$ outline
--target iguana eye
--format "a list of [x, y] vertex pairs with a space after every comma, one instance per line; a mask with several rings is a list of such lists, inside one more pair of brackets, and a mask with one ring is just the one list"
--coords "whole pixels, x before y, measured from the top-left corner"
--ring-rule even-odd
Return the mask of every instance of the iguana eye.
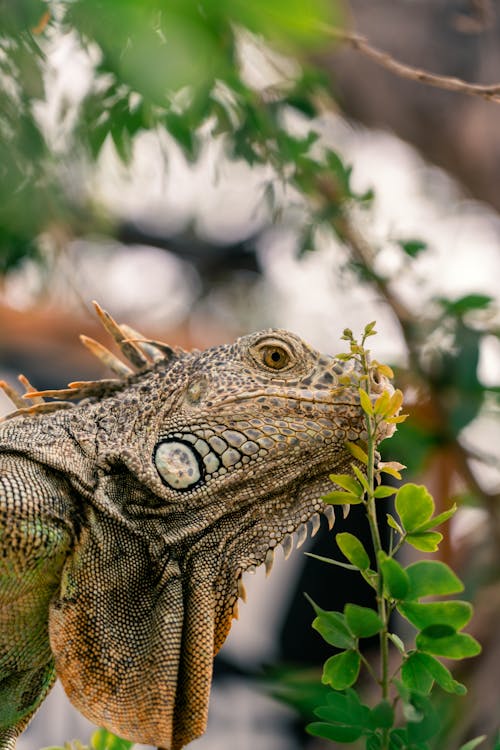
[[287, 350], [280, 346], [273, 344], [269, 344], [262, 347], [260, 351], [263, 363], [268, 367], [275, 370], [282, 370], [290, 364], [291, 358]]

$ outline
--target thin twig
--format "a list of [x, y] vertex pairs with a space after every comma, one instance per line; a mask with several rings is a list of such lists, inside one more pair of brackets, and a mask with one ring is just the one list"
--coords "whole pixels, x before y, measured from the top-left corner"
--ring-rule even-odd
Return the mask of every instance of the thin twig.
[[436, 74], [401, 62], [385, 51], [379, 49], [371, 44], [366, 37], [355, 32], [328, 26], [321, 26], [323, 32], [336, 39], [347, 44], [354, 49], [368, 57], [381, 66], [402, 78], [420, 82], [436, 88], [457, 92], [482, 98], [495, 103], [500, 103], [500, 83], [488, 84], [471, 83], [455, 77]]

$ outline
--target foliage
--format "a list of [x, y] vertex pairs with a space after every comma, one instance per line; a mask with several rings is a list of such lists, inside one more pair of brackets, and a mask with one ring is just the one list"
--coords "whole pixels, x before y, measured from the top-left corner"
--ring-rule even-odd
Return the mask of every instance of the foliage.
[[56, 746], [42, 749], [45, 750], [129, 750], [134, 746], [132, 742], [120, 738], [104, 729], [98, 729], [92, 736], [89, 745], [85, 745], [78, 740], [67, 742], [62, 747]]
[[[336, 5], [326, 0], [314, 0], [306, 4], [293, 0], [220, 2], [187, 0], [165, 3], [159, 0], [142, 3], [135, 0], [78, 0], [55, 2], [24, 1], [0, 4], [0, 102], [2, 114], [0, 125], [0, 188], [3, 198], [0, 208], [0, 274], [37, 253], [37, 237], [58, 221], [74, 234], [90, 231], [94, 225], [107, 232], [83, 187], [69, 189], [68, 178], [77, 180], [81, 162], [96, 163], [105, 143], [111, 140], [124, 163], [131, 161], [135, 136], [146, 131], [166, 131], [190, 161], [195, 161], [206, 137], [225, 137], [228, 158], [272, 165], [283, 181], [288, 164], [296, 174], [291, 181], [302, 187], [314, 180], [314, 162], [309, 153], [316, 136], [294, 137], [283, 127], [283, 113], [291, 106], [310, 118], [316, 114], [315, 94], [325, 80], [319, 71], [302, 70], [285, 58], [272, 57], [267, 41], [298, 59], [328, 40], [328, 29], [339, 19]], [[52, 43], [65, 37], [75, 37], [93, 65], [93, 74], [86, 94], [77, 105], [58, 101], [47, 76], [47, 53]], [[243, 39], [250, 43], [277, 70], [277, 81], [268, 92], [248, 81], [242, 58]], [[59, 110], [59, 138], [38, 116], [40, 105], [50, 100]], [[336, 156], [332, 155], [345, 192], [350, 177]], [[265, 197], [272, 201], [273, 185]]]
[[[466, 694], [466, 687], [456, 680], [438, 657], [459, 660], [480, 654], [480, 645], [472, 636], [462, 631], [472, 617], [472, 607], [468, 602], [449, 598], [463, 590], [463, 583], [444, 562], [425, 559], [402, 566], [396, 556], [405, 543], [427, 553], [437, 551], [442, 535], [437, 529], [455, 513], [456, 506], [435, 516], [434, 500], [424, 486], [408, 483], [397, 488], [381, 482], [383, 473], [400, 480], [401, 464], [377, 462], [377, 449], [389, 426], [403, 422], [406, 417], [401, 414], [402, 392], [385, 390], [378, 396], [372, 392], [372, 382], [391, 375], [390, 369], [371, 361], [364, 342], [375, 332], [373, 322], [366, 327], [360, 344], [347, 329], [343, 336], [350, 344], [350, 353], [340, 357], [354, 361], [358, 375], [360, 403], [365, 415], [367, 438], [365, 446], [347, 444], [353, 456], [352, 474], [332, 474], [330, 479], [337, 488], [322, 498], [326, 503], [348, 505], [363, 504], [369, 522], [374, 554], [372, 563], [369, 552], [355, 536], [346, 532], [337, 534], [337, 543], [352, 569], [359, 572], [376, 593], [377, 610], [348, 603], [342, 612], [324, 610], [311, 601], [316, 614], [313, 625], [327, 643], [341, 650], [326, 661], [323, 667], [322, 683], [333, 689], [314, 713], [319, 720], [308, 724], [308, 733], [341, 743], [351, 743], [363, 737], [367, 750], [426, 750], [441, 724], [431, 696], [435, 684], [447, 693]], [[382, 548], [376, 510], [376, 503], [384, 503], [393, 495], [395, 511], [385, 513], [391, 533], [388, 552]], [[370, 707], [362, 702], [361, 691], [354, 689], [363, 667], [378, 685], [379, 694], [375, 704]], [[408, 647], [397, 633], [391, 632], [391, 615], [397, 611], [416, 631], [414, 646]], [[364, 655], [359, 641], [378, 634], [380, 647], [380, 668], [376, 671]], [[475, 747], [484, 737], [462, 746], [461, 750]], [[396, 666], [389, 659], [389, 648], [394, 651]]]

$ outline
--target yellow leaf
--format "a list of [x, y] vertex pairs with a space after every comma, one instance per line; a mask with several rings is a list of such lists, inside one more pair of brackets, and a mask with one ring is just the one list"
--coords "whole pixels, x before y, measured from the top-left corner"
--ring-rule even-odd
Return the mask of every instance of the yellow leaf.
[[368, 461], [368, 457], [365, 451], [358, 445], [350, 441], [346, 441], [345, 445], [352, 455], [359, 461], [366, 465], [367, 465]]
[[369, 396], [367, 392], [363, 389], [359, 387], [359, 391], [360, 403], [362, 408], [365, 413], [370, 416], [373, 416], [374, 412], [373, 405]]

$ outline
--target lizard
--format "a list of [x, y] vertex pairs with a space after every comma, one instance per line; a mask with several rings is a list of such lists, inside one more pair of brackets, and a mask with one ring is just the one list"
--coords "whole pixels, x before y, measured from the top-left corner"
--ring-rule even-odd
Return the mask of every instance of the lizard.
[[[127, 740], [177, 750], [205, 732], [214, 656], [224, 642], [244, 592], [242, 574], [264, 563], [268, 573], [279, 545], [288, 557], [295, 537], [298, 545], [318, 530], [323, 513], [332, 529], [335, 510], [320, 499], [331, 488], [330, 471], [347, 469], [353, 458], [344, 443], [366, 440], [364, 416], [359, 402], [358, 381], [353, 363], [318, 352], [293, 333], [275, 328], [240, 337], [234, 343], [191, 352], [146, 339], [126, 325], [120, 325], [94, 302], [100, 320], [121, 350], [122, 359], [93, 339], [81, 336], [83, 343], [115, 373], [111, 379], [71, 383], [64, 389], [37, 391], [23, 375], [24, 395], [2, 382], [16, 409], [0, 422], [0, 750], [11, 750], [58, 676], [71, 702], [84, 716]], [[371, 390], [374, 397], [393, 386], [373, 367]]]

